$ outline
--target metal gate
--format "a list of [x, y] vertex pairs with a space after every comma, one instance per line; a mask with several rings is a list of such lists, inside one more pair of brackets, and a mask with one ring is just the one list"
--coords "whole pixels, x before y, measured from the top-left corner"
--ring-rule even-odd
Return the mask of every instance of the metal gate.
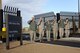
[[18, 8], [7, 6], [5, 6], [3, 11], [3, 9], [0, 10], [0, 20], [1, 18], [0, 22], [1, 23], [0, 26], [1, 24], [0, 29], [1, 32], [3, 27], [4, 28], [6, 29], [6, 32], [2, 31], [5, 33], [4, 39], [3, 37], [2, 39], [6, 40], [6, 48], [9, 49], [9, 45], [10, 43], [9, 42], [13, 40], [20, 40], [20, 45], [22, 45], [22, 21], [21, 12], [22, 11], [18, 10]]

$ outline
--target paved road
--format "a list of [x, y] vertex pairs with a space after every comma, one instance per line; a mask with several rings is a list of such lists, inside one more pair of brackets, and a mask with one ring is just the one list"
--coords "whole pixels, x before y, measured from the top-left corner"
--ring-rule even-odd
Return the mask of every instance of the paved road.
[[10, 50], [6, 50], [4, 46], [6, 44], [0, 44], [0, 53], [80, 53], [80, 48], [74, 47], [64, 46], [51, 44], [39, 43], [31, 43], [27, 41], [24, 41], [24, 45], [23, 46], [19, 46], [19, 42], [15, 41], [17, 42], [12, 42], [10, 43], [10, 47], [11, 49]]

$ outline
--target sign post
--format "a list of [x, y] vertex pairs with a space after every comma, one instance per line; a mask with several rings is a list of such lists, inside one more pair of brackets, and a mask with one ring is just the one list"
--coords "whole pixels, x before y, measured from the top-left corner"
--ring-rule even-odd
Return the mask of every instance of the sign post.
[[8, 28], [8, 17], [6, 17], [6, 29], [7, 27], [6, 32], [6, 49], [9, 49], [9, 39]]
[[[20, 31], [21, 29], [20, 34], [20, 45], [23, 45], [22, 40], [22, 18], [20, 20], [21, 22], [21, 24]], [[20, 17], [21, 17], [21, 11], [17, 11], [17, 16]]]

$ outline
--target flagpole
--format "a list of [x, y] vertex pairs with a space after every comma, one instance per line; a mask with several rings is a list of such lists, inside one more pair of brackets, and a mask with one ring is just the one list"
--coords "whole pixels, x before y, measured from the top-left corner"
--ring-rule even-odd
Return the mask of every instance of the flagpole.
[[80, 9], [79, 8], [80, 8], [79, 4], [79, 0], [78, 0], [78, 13], [79, 21], [79, 25], [78, 30], [80, 34]]
[[78, 1], [78, 14], [79, 12], [79, 0]]

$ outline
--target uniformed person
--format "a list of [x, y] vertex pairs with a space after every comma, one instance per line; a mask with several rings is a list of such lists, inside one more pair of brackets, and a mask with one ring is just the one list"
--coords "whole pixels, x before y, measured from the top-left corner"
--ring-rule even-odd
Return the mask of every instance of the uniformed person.
[[65, 23], [64, 21], [65, 25], [65, 36], [68, 37], [69, 37], [70, 33], [70, 23], [67, 17]]
[[46, 38], [47, 36], [47, 41], [50, 41], [50, 39], [51, 27], [50, 21], [48, 20], [46, 24], [46, 36], [47, 34]]
[[58, 35], [58, 24], [56, 18], [54, 18], [53, 25], [53, 34], [54, 40], [56, 40]]
[[59, 34], [60, 38], [62, 38], [64, 34], [64, 22], [62, 18], [60, 16], [60, 20], [58, 21], [59, 25]]
[[34, 19], [34, 17], [32, 17], [32, 19], [30, 23], [30, 38], [32, 44], [36, 39], [36, 35], [37, 25]]
[[39, 30], [39, 37], [40, 43], [42, 41], [44, 34], [44, 22], [42, 18], [42, 16], [39, 20], [38, 24]]

